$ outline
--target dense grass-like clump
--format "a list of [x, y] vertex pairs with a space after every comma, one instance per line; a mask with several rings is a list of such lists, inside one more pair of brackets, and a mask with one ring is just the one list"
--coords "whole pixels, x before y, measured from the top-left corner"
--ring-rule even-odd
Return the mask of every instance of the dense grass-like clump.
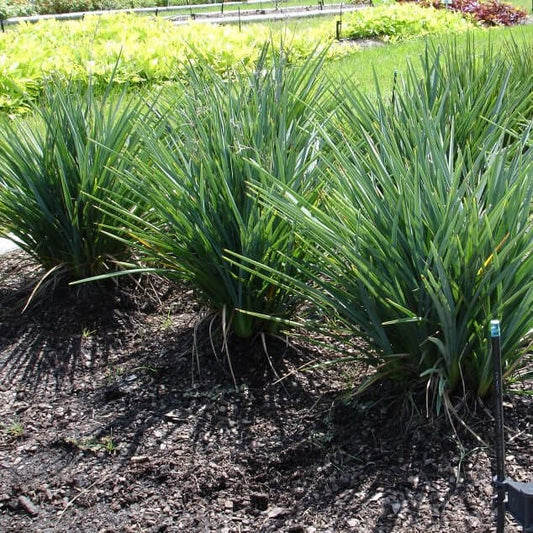
[[314, 120], [323, 90], [319, 75], [320, 62], [315, 60], [295, 68], [287, 68], [284, 56], [268, 60], [266, 51], [256, 67], [239, 74], [229, 83], [202, 59], [190, 70], [187, 83], [176, 95], [173, 91], [160, 101], [163, 135], [146, 135], [147, 147], [151, 161], [137, 172], [125, 172], [121, 178], [129, 193], [150, 204], [149, 213], [141, 218], [124, 207], [120, 194], [112, 194], [115, 204], [107, 206], [115, 212], [141, 256], [143, 264], [157, 268], [165, 275], [188, 282], [205, 302], [222, 317], [227, 329], [243, 339], [260, 332], [278, 330], [278, 324], [249, 314], [254, 313], [282, 319], [290, 318], [299, 300], [293, 293], [227, 262], [224, 257], [228, 251], [244, 255], [259, 262], [274, 265], [288, 273], [295, 269], [283, 259], [285, 255], [305, 260], [306, 250], [296, 242], [290, 225], [277, 216], [275, 209], [263, 206], [249, 191], [250, 183], [270, 187], [272, 175], [300, 194], [313, 193], [316, 185], [316, 163], [319, 147]]
[[121, 168], [127, 161], [120, 156], [127, 150], [130, 156], [141, 147], [138, 125], [144, 119], [141, 103], [122, 99], [95, 98], [91, 87], [86, 89], [57, 82], [46, 87], [44, 105], [35, 109], [35, 114], [28, 120], [3, 118], [0, 134], [0, 225], [16, 239], [20, 246], [48, 271], [67, 279], [79, 279], [113, 269], [113, 262], [124, 258], [128, 247], [101, 232], [101, 226], [110, 218], [95, 207], [93, 199], [113, 192], [121, 197], [127, 206], [128, 191], [116, 177], [114, 167]]
[[386, 378], [397, 382], [402, 390], [424, 391], [439, 409], [455, 393], [484, 396], [490, 392], [492, 371], [486, 324], [491, 317], [503, 318], [505, 326], [504, 349], [506, 370], [510, 373], [524, 362], [525, 338], [533, 326], [533, 268], [532, 197], [533, 147], [531, 127], [533, 78], [531, 72], [522, 68], [520, 58], [531, 57], [531, 46], [513, 50], [516, 62], [508, 62], [506, 56], [489, 52], [480, 60], [470, 53], [458, 56], [453, 46], [442, 51], [428, 50], [422, 65], [423, 78], [413, 69], [390, 97], [367, 98], [351, 86], [340, 90], [339, 134], [323, 131], [330, 151], [323, 176], [329, 199], [320, 207], [279, 183], [278, 193], [257, 186], [255, 190], [293, 226], [310, 255], [305, 262], [289, 259], [301, 275], [293, 277], [241, 257], [242, 262], [262, 271], [266, 279], [274, 273], [283, 277], [286, 285], [314, 302], [339, 325], [367, 339], [372, 349], [359, 355], [378, 370], [372, 381]]

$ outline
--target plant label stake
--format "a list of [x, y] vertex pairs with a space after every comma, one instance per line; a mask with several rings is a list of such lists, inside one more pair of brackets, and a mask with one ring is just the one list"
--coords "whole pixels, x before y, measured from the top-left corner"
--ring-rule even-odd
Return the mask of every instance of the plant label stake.
[[391, 103], [393, 108], [395, 107], [396, 97], [396, 93], [397, 81], [398, 73], [396, 69], [395, 69], [393, 73], [393, 83], [392, 94]]
[[[505, 458], [503, 407], [502, 378], [500, 320], [491, 320], [490, 326], [491, 330], [491, 344], [494, 368], [494, 387], [495, 439], [496, 465], [496, 478], [494, 483], [497, 493], [497, 533], [504, 533], [506, 507], [522, 526], [525, 533], [533, 533], [533, 483], [525, 483], [515, 482], [508, 478], [504, 480], [505, 474], [504, 456]], [[505, 497], [507, 493], [507, 507], [505, 503]]]
[[500, 320], [491, 320], [490, 324], [491, 332], [491, 344], [494, 369], [494, 401], [495, 423], [495, 436], [497, 499], [497, 533], [503, 533], [505, 520], [505, 488], [503, 485], [505, 475], [504, 462], [504, 433], [503, 410], [502, 376], [501, 369], [501, 343]]

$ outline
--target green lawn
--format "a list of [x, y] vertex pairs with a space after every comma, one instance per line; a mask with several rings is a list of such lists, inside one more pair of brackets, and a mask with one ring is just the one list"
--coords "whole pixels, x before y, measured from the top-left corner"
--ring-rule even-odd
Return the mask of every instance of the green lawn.
[[533, 12], [533, 0], [508, 0], [508, 4], [509, 3], [517, 7], [519, 7], [529, 12]]
[[[416, 64], [420, 55], [423, 51], [426, 39], [419, 38], [397, 43], [364, 47], [343, 58], [327, 63], [326, 68], [333, 79], [348, 79], [355, 80], [363, 91], [374, 91], [375, 77], [379, 79], [382, 90], [388, 86], [392, 87], [393, 74], [395, 70], [400, 74], [405, 70], [408, 62]], [[474, 30], [475, 42], [479, 49], [490, 45], [501, 48], [509, 39], [514, 39], [520, 42], [529, 43], [533, 42], [533, 25], [523, 25], [512, 27], [497, 27]], [[316, 19], [304, 19], [285, 22], [274, 22], [269, 25], [273, 29], [278, 30], [282, 27], [287, 28], [288, 33], [320, 26], [325, 22], [323, 18]], [[450, 38], [455, 40], [464, 48], [471, 34], [466, 33], [454, 36], [438, 36], [427, 38], [434, 43], [446, 43]], [[331, 32], [334, 36], [336, 18], [331, 18]], [[333, 44], [333, 46], [354, 46], [350, 43]]]
[[[266, 0], [256, 3], [235, 5], [231, 2], [224, 2], [224, 13], [241, 11], [260, 10], [269, 10], [277, 8], [282, 9], [292, 7], [308, 7], [317, 8], [318, 4], [317, 0], [286, 0], [277, 2], [273, 0]], [[185, 15], [190, 12], [198, 14], [213, 12], [220, 12], [221, 8], [220, 1], [217, 2], [220, 4], [215, 6], [199, 7], [192, 5], [187, 9], [180, 9], [175, 12], [166, 13], [162, 16], [168, 16]], [[332, 4], [338, 4], [340, 0], [324, 0], [324, 7], [326, 8]]]
[[[374, 91], [375, 83], [375, 76], [379, 79], [382, 90], [386, 87], [392, 88], [394, 70], [401, 74], [405, 69], [409, 61], [416, 65], [420, 56], [424, 49], [425, 39], [414, 39], [405, 42], [362, 49], [337, 61], [329, 63], [326, 67], [333, 78], [355, 80], [363, 91]], [[519, 42], [529, 43], [533, 42], [533, 25], [506, 28], [495, 28], [479, 30], [475, 30], [474, 35], [476, 47], [480, 50], [490, 45], [501, 48], [509, 39], [514, 39]], [[446, 43], [450, 38], [455, 40], [464, 48], [471, 34], [462, 34], [454, 37], [442, 36], [427, 38], [432, 43]]]

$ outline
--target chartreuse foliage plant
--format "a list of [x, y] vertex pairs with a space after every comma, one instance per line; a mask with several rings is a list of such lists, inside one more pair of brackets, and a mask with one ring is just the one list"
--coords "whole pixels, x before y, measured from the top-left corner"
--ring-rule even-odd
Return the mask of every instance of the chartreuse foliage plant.
[[[358, 47], [335, 43], [335, 23], [331, 18], [303, 26], [289, 28], [284, 25], [245, 25], [239, 30], [236, 26], [193, 23], [178, 27], [162, 18], [123, 14], [105, 16], [88, 16], [82, 21], [42, 21], [36, 24], [22, 24], [0, 35], [0, 111], [20, 112], [39, 97], [47, 78], [54, 75], [85, 82], [91, 77], [93, 85], [105, 87], [112, 76], [115, 84], [159, 84], [183, 79], [187, 75], [188, 63], [199, 55], [221, 74], [256, 62], [266, 41], [276, 43], [270, 50], [275, 54], [280, 42], [291, 44], [283, 51], [291, 63], [303, 62], [318, 46], [327, 50], [328, 60], [351, 54]], [[347, 38], [382, 37], [393, 40], [437, 33], [464, 31], [475, 27], [459, 15], [442, 10], [425, 9], [415, 5], [391, 5], [366, 9], [344, 16], [342, 36]]]
[[250, 184], [256, 184], [269, 191], [275, 179], [304, 196], [315, 194], [319, 147], [314, 124], [315, 110], [325, 92], [320, 74], [324, 53], [292, 69], [287, 65], [285, 56], [269, 56], [266, 49], [256, 66], [236, 74], [231, 81], [225, 79], [204, 59], [196, 59], [186, 84], [176, 97], [171, 92], [161, 97], [162, 134], [147, 135], [146, 144], [151, 157], [150, 166], [142, 165], [138, 171], [121, 173], [121, 178], [129, 194], [135, 194], [150, 205], [149, 213], [139, 218], [123, 207], [120, 194], [112, 194], [113, 202], [106, 203], [106, 209], [117, 216], [119, 232], [124, 227], [145, 267], [152, 267], [170, 278], [187, 282], [204, 302], [222, 318], [225, 338], [231, 333], [244, 340], [258, 333], [273, 332], [279, 330], [279, 322], [267, 322], [249, 313], [267, 315], [279, 320], [289, 319], [300, 299], [281, 287], [226, 261], [224, 257], [228, 250], [244, 255], [288, 273], [295, 272], [295, 267], [285, 261], [284, 254], [305, 261], [306, 250], [296, 241], [290, 224], [278, 217], [275, 209], [263, 206], [250, 191]]
[[127, 206], [129, 191], [110, 168], [124, 165], [123, 152], [134, 154], [141, 146], [138, 124], [147, 120], [140, 104], [122, 97], [112, 98], [105, 94], [97, 99], [91, 86], [84, 89], [71, 84], [51, 83], [45, 89], [45, 104], [35, 108], [31, 119], [3, 119], [0, 131], [0, 223], [22, 248], [49, 272], [69, 280], [82, 278], [114, 269], [113, 262], [124, 257], [128, 246], [101, 232], [100, 228], [110, 217], [93, 206], [93, 201], [88, 195], [98, 198], [110, 193], [120, 196]]
[[[486, 396], [490, 391], [492, 371], [487, 328], [491, 317], [503, 320], [503, 351], [507, 376], [523, 363], [525, 343], [533, 327], [533, 233], [531, 210], [533, 191], [533, 135], [530, 120], [508, 122], [504, 110], [493, 113], [472, 123], [472, 128], [483, 132], [458, 133], [462, 122], [442, 93], [447, 90], [435, 74], [438, 62], [467, 71], [471, 65], [438, 54], [424, 64], [422, 79], [425, 91], [414, 78], [398, 86], [394, 98], [377, 96], [372, 107], [363, 96], [355, 93], [348, 105], [355, 110], [339, 120], [342, 141], [323, 130], [329, 151], [322, 179], [330, 184], [327, 201], [318, 206], [279, 181], [277, 190], [254, 184], [253, 191], [295, 228], [299, 241], [309, 254], [304, 261], [287, 257], [287, 261], [299, 270], [295, 277], [241, 256], [239, 263], [261, 273], [266, 280], [273, 276], [283, 277], [284, 286], [310, 299], [343, 328], [367, 339], [370, 349], [360, 355], [377, 370], [369, 383], [386, 378], [396, 382], [401, 390], [420, 390], [437, 410], [449, 403], [451, 394]], [[476, 84], [487, 100], [508, 105], [509, 121], [520, 109], [505, 79], [512, 77], [512, 65], [498, 79], [500, 94], [482, 81]], [[475, 71], [464, 78], [465, 86], [454, 98], [463, 98], [463, 110], [467, 114], [480, 103], [468, 91], [468, 83], [475, 80]], [[485, 67], [476, 71], [485, 76]]]
[[[24, 24], [0, 35], [0, 109], [15, 111], [22, 109], [26, 103], [38, 97], [47, 78], [53, 74], [86, 82], [90, 75], [93, 84], [106, 86], [112, 76], [114, 83], [140, 84], [182, 80], [188, 73], [188, 63], [199, 55], [216, 71], [224, 74], [243, 65], [253, 65], [260, 55], [265, 42], [291, 42], [285, 53], [289, 62], [303, 61], [318, 46], [327, 47], [335, 37], [332, 23], [292, 33], [282, 28], [272, 30], [266, 25], [243, 26], [241, 32], [236, 26], [215, 26], [197, 23], [177, 27], [165, 19], [122, 14], [105, 16], [88, 16], [82, 21], [63, 22], [48, 20], [33, 24]], [[347, 54], [348, 49], [328, 49], [329, 57]]]
[[368, 38], [379, 38], [389, 41], [396, 41], [428, 35], [450, 33], [458, 33], [470, 30], [474, 27], [473, 23], [467, 20], [458, 13], [445, 10], [439, 10], [432, 8], [426, 8], [412, 4], [393, 4], [367, 8], [345, 14], [343, 18], [343, 29], [342, 36], [353, 39]]

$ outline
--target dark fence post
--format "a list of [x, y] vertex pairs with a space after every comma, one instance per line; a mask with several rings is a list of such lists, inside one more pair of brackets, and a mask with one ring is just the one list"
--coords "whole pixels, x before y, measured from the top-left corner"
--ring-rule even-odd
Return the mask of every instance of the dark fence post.
[[343, 9], [343, 5], [341, 2], [340, 7], [339, 15], [339, 19], [340, 20], [336, 21], [336, 39], [340, 41], [342, 29], [342, 19]]

